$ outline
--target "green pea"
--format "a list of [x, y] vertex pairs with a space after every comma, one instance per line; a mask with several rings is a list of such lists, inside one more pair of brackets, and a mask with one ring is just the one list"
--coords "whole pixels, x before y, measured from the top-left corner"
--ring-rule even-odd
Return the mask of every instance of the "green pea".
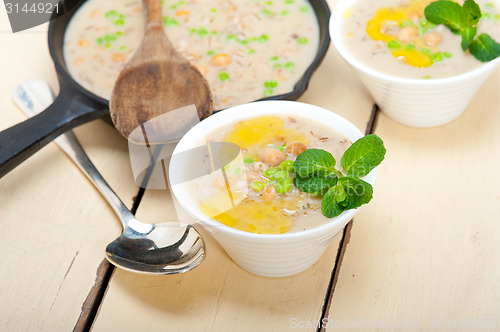
[[279, 171], [278, 170], [277, 168], [270, 168], [266, 169], [263, 173], [264, 177], [269, 178], [267, 179], [272, 179], [274, 174]]
[[292, 184], [292, 179], [288, 178], [278, 181], [275, 187], [276, 188], [276, 192], [280, 194], [284, 194], [290, 191]]
[[287, 4], [293, 4], [294, 2], [294, 0], [285, 0], [284, 3]]
[[429, 79], [432, 77], [430, 75], [429, 75], [422, 76], [422, 79]]
[[419, 22], [420, 26], [424, 27], [427, 26], [428, 22], [425, 18], [423, 18], [419, 20]]
[[264, 34], [260, 36], [258, 40], [260, 41], [258, 42], [264, 43], [268, 41], [269, 37], [265, 34]]
[[246, 54], [254, 54], [257, 52], [253, 49], [248, 49], [247, 51], [246, 49]]
[[278, 56], [274, 56], [270, 58], [270, 61], [278, 61], [279, 59], [279, 57]]
[[110, 34], [112, 33], [108, 34], [104, 36], [104, 40], [109, 43], [112, 42], [116, 41], [117, 37], [116, 34]]
[[124, 24], [124, 20], [120, 19], [117, 20], [112, 23], [117, 26], [123, 26]]
[[390, 49], [398, 49], [402, 46], [401, 45], [398, 41], [394, 40], [392, 40], [387, 43], [387, 47]]
[[261, 181], [255, 181], [251, 183], [250, 186], [254, 191], [261, 191], [263, 190], [265, 186], [263, 182]]
[[500, 19], [500, 14], [495, 14], [494, 16], [494, 20], [497, 21], [499, 21]]
[[304, 37], [300, 37], [302, 38], [298, 38], [297, 43], [301, 45], [304, 45], [308, 43], [308, 39]]
[[118, 13], [116, 10], [111, 10], [107, 12], [106, 11], [105, 16], [107, 18], [111, 18], [115, 17]]
[[271, 1], [267, 1], [263, 4], [267, 5], [271, 5], [274, 3]]
[[284, 143], [283, 145], [275, 147], [274, 148], [282, 152], [284, 151], [285, 145]]
[[244, 159], [244, 163], [247, 164], [252, 164], [256, 162], [256, 160], [254, 158], [248, 157]]
[[453, 56], [451, 53], [447, 52], [443, 52], [443, 56], [447, 58], [452, 58]]
[[211, 8], [210, 12], [211, 11], [212, 13], [216, 13], [219, 11], [215, 8]]
[[423, 54], [427, 54], [429, 55], [431, 54], [431, 50], [427, 48], [423, 48], [420, 50]]
[[490, 13], [482, 13], [482, 18], [487, 19], [491, 19], [492, 17]]
[[104, 43], [104, 39], [101, 37], [100, 37], [96, 39], [96, 43], [100, 45], [102, 45]]
[[227, 72], [221, 71], [219, 74], [219, 79], [224, 82], [230, 79], [229, 74]]
[[236, 36], [233, 34], [229, 34], [226, 36], [226, 40], [236, 40]]
[[288, 71], [293, 71], [295, 66], [294, 62], [289, 62], [285, 63], [285, 69], [290, 70]]
[[276, 63], [278, 64], [273, 65], [273, 68], [277, 69], [282, 67], [282, 64]]
[[408, 44], [404, 47], [408, 50], [415, 50], [416, 48], [417, 47], [413, 44]]
[[289, 13], [289, 11], [287, 10], [283, 10], [280, 12], [281, 16], [287, 16]]
[[288, 178], [288, 173], [286, 173], [283, 171], [277, 171], [272, 175], [272, 179], [278, 181], [278, 182], [283, 179]]
[[203, 27], [202, 27], [198, 29], [198, 32], [197, 32], [200, 37], [204, 37], [208, 35], [209, 33], [207, 29]]
[[264, 98], [265, 97], [269, 97], [273, 95], [274, 94], [274, 90], [272, 89], [265, 89], [263, 93]]
[[278, 84], [279, 83], [275, 80], [268, 80], [264, 83], [264, 87], [269, 88], [275, 88]]
[[115, 34], [118, 36], [122, 36], [124, 34], [120, 31], [117, 31]]
[[274, 14], [273, 11], [272, 11], [268, 9], [263, 9], [261, 12], [262, 14], [266, 16], [270, 16]]
[[211, 56], [215, 54], [216, 52], [214, 50], [210, 50], [206, 52], [207, 56]]
[[300, 9], [301, 12], [304, 13], [308, 13], [310, 10], [311, 9], [307, 6], [301, 6]]
[[294, 161], [290, 160], [285, 160], [278, 166], [285, 171], [290, 172], [293, 170]]
[[122, 46], [118, 49], [121, 51], [125, 51], [129, 48], [126, 46]]
[[173, 18], [168, 16], [164, 16], [166, 17], [163, 17], [163, 22], [165, 26], [178, 26], [179, 24], [179, 22]]
[[410, 26], [413, 27], [416, 25], [412, 22], [414, 21], [408, 20], [403, 22], [402, 22], [398, 25], [402, 28]]
[[436, 53], [431, 56], [431, 57], [434, 63], [435, 62], [439, 62], [443, 60], [443, 55], [440, 53]]

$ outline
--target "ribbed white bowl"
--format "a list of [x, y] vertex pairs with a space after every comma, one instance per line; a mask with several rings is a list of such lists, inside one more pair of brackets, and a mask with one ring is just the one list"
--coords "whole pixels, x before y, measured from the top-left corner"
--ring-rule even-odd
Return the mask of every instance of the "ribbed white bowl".
[[[258, 275], [272, 277], [280, 277], [292, 275], [302, 271], [317, 262], [333, 238], [347, 223], [356, 214], [357, 210], [344, 211], [341, 215], [330, 220], [325, 220], [323, 225], [305, 231], [275, 235], [250, 233], [229, 227], [208, 217], [199, 209], [197, 199], [190, 194], [185, 185], [181, 183], [172, 186], [172, 191], [179, 204], [208, 230], [222, 246], [233, 261], [246, 270]], [[308, 104], [289, 101], [262, 101], [236, 106], [213, 115], [193, 127], [179, 142], [173, 153], [176, 154], [206, 144], [205, 138], [207, 133], [211, 133], [226, 125], [242, 120], [265, 115], [282, 115], [306, 117], [318, 121], [342, 134], [353, 142], [363, 136], [362, 132], [348, 121], [333, 112]], [[186, 167], [179, 159], [172, 158], [170, 165], [170, 178], [173, 178]], [[375, 169], [364, 179], [373, 185], [376, 175]]]
[[344, 10], [352, 5], [357, 0], [339, 0], [332, 12], [330, 23], [330, 36], [334, 46], [347, 63], [351, 65], [382, 111], [390, 117], [403, 124], [418, 127], [429, 127], [445, 124], [459, 117], [467, 107], [474, 95], [484, 82], [500, 63], [499, 59], [486, 63], [474, 70], [452, 77], [426, 80], [402, 78], [382, 73], [368, 67], [353, 57], [344, 44], [341, 29]]

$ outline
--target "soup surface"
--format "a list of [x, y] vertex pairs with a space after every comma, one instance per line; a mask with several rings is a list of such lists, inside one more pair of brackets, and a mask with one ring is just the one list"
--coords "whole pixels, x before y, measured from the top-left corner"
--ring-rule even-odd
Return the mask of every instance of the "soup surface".
[[[290, 92], [313, 60], [319, 45], [319, 29], [315, 13], [307, 0], [252, 1], [198, 0], [162, 0], [162, 12], [165, 32], [176, 48], [207, 78], [214, 98], [214, 109], [221, 109], [269, 96]], [[120, 72], [139, 44], [144, 33], [143, 7], [141, 0], [89, 0], [81, 6], [72, 19], [65, 34], [64, 51], [65, 60], [74, 79], [85, 88], [104, 98], [109, 99], [115, 82]]]
[[218, 171], [188, 183], [191, 194], [198, 199], [199, 207], [206, 215], [226, 225], [249, 232], [265, 234], [275, 234], [300, 231], [321, 225], [329, 220], [321, 212], [321, 197], [299, 191], [292, 183], [293, 172], [291, 166], [297, 155], [308, 148], [316, 148], [328, 151], [338, 160], [352, 143], [338, 133], [316, 122], [297, 117], [264, 116], [239, 122], [209, 135], [206, 140], [214, 142], [233, 142], [242, 148], [242, 158], [238, 158]]
[[[442, 78], [460, 74], [481, 66], [481, 62], [474, 58], [468, 51], [464, 52], [460, 45], [462, 36], [453, 34], [448, 28], [442, 25], [435, 25], [425, 20], [424, 9], [432, 0], [392, 0], [372, 1], [360, 0], [355, 2], [353, 6], [344, 12], [343, 33], [345, 44], [353, 55], [360, 61], [372, 68], [392, 75], [410, 78]], [[474, 0], [480, 5], [482, 16], [477, 27], [477, 35], [483, 32], [487, 33], [498, 42], [500, 38], [500, 5], [499, 1], [483, 0]], [[458, 1], [461, 5], [464, 1]]]

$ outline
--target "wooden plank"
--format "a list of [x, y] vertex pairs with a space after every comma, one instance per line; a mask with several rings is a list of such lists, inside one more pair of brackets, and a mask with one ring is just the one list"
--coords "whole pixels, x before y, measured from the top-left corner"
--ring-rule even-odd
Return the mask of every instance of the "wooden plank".
[[[96, 272], [104, 256], [104, 247], [120, 234], [121, 227], [112, 210], [86, 178], [55, 145], [50, 144], [0, 180], [0, 199], [2, 231], [0, 237], [0, 331], [68, 331], [73, 329], [82, 309], [82, 305], [96, 280]], [[16, 34], [11, 34], [5, 11], [0, 11], [0, 40], [2, 47], [0, 54], [1, 85], [0, 98], [2, 113], [0, 120], [0, 130], [26, 119], [11, 101], [10, 94], [17, 85], [26, 80], [36, 78], [46, 79], [57, 90], [56, 75], [48, 52], [47, 43], [46, 25]], [[129, 207], [138, 189], [131, 179], [126, 141], [110, 126], [99, 120], [79, 128], [77, 134], [93, 160], [113, 187]]]
[[437, 330], [471, 331], [477, 329], [497, 332], [500, 328], [500, 291], [495, 286], [500, 280], [500, 243], [497, 235], [500, 231], [500, 196], [498, 164], [500, 160], [500, 98], [497, 91], [500, 84], [500, 70], [496, 70], [461, 117], [448, 125], [426, 129], [410, 128], [392, 121], [382, 113], [375, 132], [384, 139], [388, 151], [386, 160], [382, 164], [374, 191], [375, 199], [356, 216], [330, 309], [328, 331], [344, 326], [361, 331], [384, 330], [426, 331]]
[[[295, 276], [284, 278], [266, 278], [253, 275], [243, 270], [233, 263], [210, 235], [197, 225], [206, 243], [208, 256], [198, 268], [184, 274], [168, 276], [150, 276], [136, 274], [117, 269], [114, 274], [92, 331], [108, 331], [112, 329], [124, 331], [144, 330], [181, 331], [228, 331], [232, 330], [251, 331], [270, 329], [277, 331], [288, 330], [294, 319], [301, 321], [311, 319], [319, 319], [337, 250], [340, 237], [338, 235], [321, 260], [310, 269]], [[148, 222], [173, 220], [174, 209], [167, 191], [148, 191], [140, 205], [137, 216], [141, 220]]]

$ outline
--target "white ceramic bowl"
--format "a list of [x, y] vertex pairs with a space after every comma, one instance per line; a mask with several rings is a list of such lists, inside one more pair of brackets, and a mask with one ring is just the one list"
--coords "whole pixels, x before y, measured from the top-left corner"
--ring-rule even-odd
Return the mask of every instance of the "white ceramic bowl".
[[347, 63], [351, 65], [376, 102], [383, 112], [393, 119], [403, 124], [418, 127], [430, 127], [445, 124], [459, 117], [467, 107], [476, 92], [500, 63], [500, 59], [489, 62], [471, 71], [453, 77], [425, 80], [404, 78], [388, 75], [375, 70], [358, 61], [349, 51], [344, 44], [341, 29], [344, 11], [358, 0], [339, 0], [333, 10], [330, 20], [330, 36], [334, 46]]
[[[339, 216], [330, 220], [325, 219], [325, 223], [318, 227], [294, 233], [274, 234], [255, 234], [232, 228], [206, 216], [199, 208], [197, 201], [189, 192], [183, 183], [172, 185], [172, 191], [179, 204], [194, 218], [210, 231], [232, 259], [245, 270], [261, 276], [278, 277], [293, 275], [306, 269], [316, 263], [335, 235], [353, 218], [358, 210], [351, 210], [345, 211]], [[363, 133], [347, 120], [332, 112], [309, 104], [289, 101], [261, 101], [233, 107], [213, 115], [196, 125], [181, 139], [174, 151], [174, 155], [204, 145], [206, 134], [216, 131], [223, 126], [247, 119], [265, 115], [287, 115], [304, 117], [319, 121], [353, 141], [362, 137]], [[171, 179], [186, 167], [179, 159], [173, 158], [170, 164], [169, 173]], [[373, 185], [376, 175], [376, 170], [366, 176], [365, 180]]]

